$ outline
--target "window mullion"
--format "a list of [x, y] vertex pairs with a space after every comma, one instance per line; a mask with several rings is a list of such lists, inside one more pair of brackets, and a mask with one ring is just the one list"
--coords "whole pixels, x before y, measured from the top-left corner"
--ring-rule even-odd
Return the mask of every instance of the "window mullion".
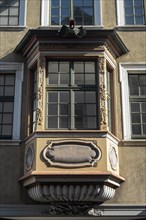
[[74, 9], [73, 0], [71, 0], [70, 11], [70, 15], [72, 20], [74, 16]]

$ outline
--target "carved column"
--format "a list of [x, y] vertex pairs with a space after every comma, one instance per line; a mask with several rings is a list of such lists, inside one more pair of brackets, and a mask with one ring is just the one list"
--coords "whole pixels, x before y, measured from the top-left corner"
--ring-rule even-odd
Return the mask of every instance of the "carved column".
[[45, 70], [45, 58], [43, 57], [39, 57], [37, 61], [37, 88], [36, 103], [37, 101], [36, 106], [36, 129], [34, 130], [43, 130], [43, 123], [44, 119], [43, 108], [43, 103], [44, 97], [43, 99], [44, 90], [44, 86]]
[[103, 57], [98, 57], [98, 63], [99, 79], [98, 77], [99, 83], [99, 125], [101, 130], [108, 130], [108, 123], [107, 106], [107, 98], [106, 81], [106, 70], [107, 72], [106, 64], [106, 59]]

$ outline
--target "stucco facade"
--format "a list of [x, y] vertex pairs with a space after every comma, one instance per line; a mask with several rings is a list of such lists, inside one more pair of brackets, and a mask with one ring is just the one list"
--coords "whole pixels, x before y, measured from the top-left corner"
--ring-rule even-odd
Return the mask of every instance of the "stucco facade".
[[[146, 143], [144, 135], [139, 138], [129, 138], [128, 125], [124, 125], [124, 120], [130, 117], [129, 112], [125, 113], [128, 109], [124, 105], [123, 89], [124, 79], [123, 74], [130, 73], [139, 73], [139, 67], [142, 66], [140, 73], [146, 74], [146, 25], [140, 25], [122, 26], [118, 25], [118, 3], [114, 0], [104, 0], [100, 1], [101, 18], [101, 25], [89, 27], [83, 26], [86, 30], [86, 35], [82, 38], [78, 38], [72, 33], [66, 37], [62, 37], [58, 35], [58, 31], [62, 26], [51, 27], [42, 25], [42, 17], [43, 9], [41, 0], [26, 0], [25, 11], [24, 25], [20, 26], [0, 26], [0, 75], [15, 73], [15, 69], [22, 74], [21, 81], [18, 72], [17, 83], [17, 94], [21, 89], [20, 112], [13, 122], [15, 124], [20, 124], [20, 130], [18, 125], [13, 125], [13, 133], [10, 139], [0, 137], [0, 217], [8, 219], [88, 219], [97, 218], [101, 219], [146, 219]], [[47, 109], [46, 105], [48, 87], [47, 86], [48, 61], [64, 60], [69, 62], [84, 61], [85, 63], [94, 60], [97, 72], [97, 98], [98, 120], [96, 129], [46, 129], [46, 120]], [[111, 91], [112, 101], [112, 130], [109, 129], [109, 120], [107, 102], [106, 73], [108, 69], [112, 74]], [[36, 94], [36, 101], [39, 112], [36, 118], [34, 131], [32, 127], [33, 119], [32, 113], [33, 95], [33, 73], [37, 71]], [[47, 155], [49, 163], [47, 164], [44, 158], [44, 150], [50, 143], [54, 153], [54, 161], [51, 163], [52, 158], [49, 153]], [[78, 184], [84, 194], [90, 194], [89, 199], [85, 200], [85, 196], [80, 196], [80, 202], [77, 198], [72, 199], [76, 192]], [[60, 158], [56, 152], [61, 147], [65, 149], [63, 152], [59, 151]], [[96, 189], [93, 196], [93, 188], [90, 193], [88, 191], [90, 186]], [[54, 190], [54, 197], [49, 195], [51, 189]], [[47, 184], [46, 195], [42, 190]], [[73, 144], [76, 144], [76, 149], [69, 147]], [[50, 184], [59, 188], [49, 188]], [[78, 210], [73, 213], [67, 209]], [[13, 64], [12, 72], [8, 67]], [[69, 156], [72, 162], [66, 162]], [[20, 64], [20, 68], [16, 68], [16, 64]], [[41, 189], [36, 189], [35, 186], [42, 187]], [[87, 186], [84, 193], [83, 186]], [[14, 114], [17, 115], [16, 111], [14, 106]], [[78, 91], [74, 86], [72, 90]], [[87, 145], [87, 150], [82, 148]], [[98, 188], [103, 191], [98, 193]], [[4, 100], [0, 97], [0, 103]], [[77, 154], [81, 154], [78, 160]], [[51, 89], [56, 91], [52, 85]], [[63, 90], [68, 91], [64, 86]], [[122, 73], [123, 68], [126, 73]], [[92, 151], [91, 155], [87, 151]], [[15, 99], [14, 104], [18, 102]], [[67, 186], [65, 191], [62, 190]], [[99, 152], [95, 151], [99, 148]]]

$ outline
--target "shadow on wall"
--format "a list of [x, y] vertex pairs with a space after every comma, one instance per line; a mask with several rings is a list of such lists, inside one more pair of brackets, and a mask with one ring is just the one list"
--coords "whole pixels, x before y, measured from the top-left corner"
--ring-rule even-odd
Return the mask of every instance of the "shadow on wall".
[[0, 57], [0, 62], [24, 62], [25, 60], [26, 59], [22, 56], [17, 54], [12, 51], [13, 52], [9, 52], [6, 54], [2, 55], [1, 59]]

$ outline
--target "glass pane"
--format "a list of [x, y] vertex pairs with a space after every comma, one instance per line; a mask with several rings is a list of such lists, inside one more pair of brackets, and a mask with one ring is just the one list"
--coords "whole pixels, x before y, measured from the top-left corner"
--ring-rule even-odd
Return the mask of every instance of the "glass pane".
[[141, 122], [140, 119], [140, 114], [134, 113], [132, 113], [131, 116], [132, 120], [131, 118], [132, 122], [133, 123], [140, 123]]
[[139, 84], [142, 85], [146, 85], [146, 75], [139, 75]]
[[143, 8], [139, 7], [135, 8], [135, 15], [143, 15]]
[[80, 85], [84, 85], [84, 74], [75, 74], [74, 77], [75, 75], [75, 80], [74, 84]]
[[10, 8], [9, 13], [10, 16], [18, 16], [19, 13], [18, 8]]
[[19, 6], [19, 0], [7, 0], [8, 3], [9, 1], [10, 6]]
[[125, 8], [125, 14], [128, 15], [133, 15], [133, 8], [131, 7], [127, 8]]
[[0, 7], [0, 15], [3, 16], [8, 16], [8, 8], [4, 7]]
[[60, 92], [60, 102], [64, 102], [69, 103], [69, 92]]
[[4, 87], [2, 85], [0, 88], [0, 96], [3, 96], [4, 94]]
[[82, 11], [80, 7], [74, 7], [74, 17], [81, 17], [82, 20]]
[[59, 7], [59, 0], [51, 0], [51, 6], [54, 6]]
[[93, 17], [89, 16], [87, 17], [85, 17], [84, 20], [84, 25], [92, 25], [93, 23]]
[[57, 122], [58, 118], [56, 117], [52, 117], [54, 116], [50, 117], [49, 115], [48, 120], [48, 128], [58, 128], [58, 120]]
[[85, 92], [85, 97], [86, 103], [96, 103], [96, 93], [91, 91], [92, 92]]
[[48, 84], [58, 84], [58, 74], [48, 74]]
[[18, 17], [9, 17], [9, 25], [18, 25]]
[[68, 108], [68, 104], [60, 104], [60, 110], [59, 115], [68, 115], [69, 113]]
[[134, 17], [132, 16], [126, 16], [125, 18], [125, 22], [127, 25], [130, 24], [128, 25], [132, 24], [130, 25], [134, 24]]
[[3, 123], [6, 124], [12, 124], [12, 114], [3, 114]]
[[76, 25], [82, 25], [83, 21], [82, 22], [82, 17], [75, 17]]
[[51, 102], [58, 102], [58, 93], [56, 92], [49, 92], [48, 95], [48, 100], [49, 104]]
[[142, 123], [146, 123], [146, 114], [142, 114]]
[[143, 134], [146, 134], [146, 124], [144, 124], [143, 127]]
[[131, 103], [131, 112], [140, 112], [140, 103]]
[[93, 4], [93, 0], [84, 0], [84, 6], [92, 6]]
[[69, 82], [69, 74], [60, 74], [60, 84], [67, 84], [68, 86]]
[[85, 65], [85, 73], [95, 73], [95, 63], [93, 62], [86, 62]]
[[95, 85], [95, 75], [93, 74], [85, 74], [85, 85]]
[[5, 102], [4, 105], [4, 112], [13, 112], [13, 103], [11, 102]]
[[0, 85], [4, 85], [4, 76], [0, 76]]
[[74, 7], [75, 6], [82, 6], [82, 0], [73, 0]]
[[1, 101], [0, 103], [0, 112], [2, 112], [2, 107], [3, 103]]
[[5, 91], [4, 95], [7, 96], [14, 96], [14, 87], [12, 86], [7, 86], [6, 88], [5, 86]]
[[134, 5], [137, 6], [143, 6], [143, 0], [134, 0]]
[[83, 117], [75, 117], [75, 128], [78, 129], [84, 129], [85, 127], [85, 118]]
[[14, 85], [15, 81], [15, 77], [13, 76], [5, 76], [5, 85]]
[[141, 95], [146, 95], [146, 86], [142, 86], [141, 85], [140, 90]]
[[69, 73], [69, 62], [60, 62], [60, 70], [59, 71], [63, 73]]
[[10, 125], [3, 125], [2, 128], [2, 135], [3, 135], [6, 136], [4, 135], [10, 136], [12, 131], [12, 126]]
[[96, 117], [87, 117], [86, 120], [86, 128], [91, 129], [96, 129], [97, 125], [96, 127]]
[[84, 103], [84, 92], [75, 92], [75, 102], [78, 103]]
[[93, 116], [94, 115], [95, 117], [96, 113], [96, 105], [94, 104], [86, 104], [86, 115], [89, 116], [89, 115]]
[[141, 125], [132, 125], [132, 134], [135, 135], [140, 135], [141, 133]]
[[142, 16], [137, 16], [135, 17], [136, 23], [137, 25], [144, 24], [144, 17]]
[[70, 9], [66, 8], [62, 8], [61, 12], [61, 16], [64, 17], [69, 17], [70, 15]]
[[61, 20], [61, 25], [67, 25], [69, 22], [69, 17], [64, 17], [66, 18], [62, 17]]
[[54, 16], [58, 17], [59, 13], [59, 8], [52, 8], [51, 11], [51, 15]]
[[48, 107], [48, 115], [58, 115], [58, 105], [56, 104], [49, 104]]
[[59, 25], [59, 17], [51, 17], [51, 25]]
[[2, 114], [0, 112], [0, 125], [2, 122]]
[[85, 115], [85, 105], [83, 104], [75, 104], [75, 115], [77, 116], [81, 116]]
[[125, 5], [126, 6], [132, 6], [133, 4], [133, 0], [126, 0], [124, 1]]
[[61, 6], [64, 7], [70, 7], [70, 0], [61, 0]]
[[75, 73], [83, 73], [84, 71], [84, 62], [74, 62], [74, 69]]
[[84, 16], [93, 16], [93, 9], [91, 8], [84, 8], [83, 12], [84, 14]]
[[3, 26], [8, 25], [8, 17], [0, 17], [0, 23], [1, 27], [3, 25], [5, 25]]
[[130, 95], [139, 95], [138, 86], [138, 75], [129, 75], [129, 79], [130, 91]]
[[142, 103], [142, 112], [146, 112], [146, 103]]
[[49, 62], [48, 66], [48, 70], [49, 72], [58, 73], [58, 62]]
[[69, 122], [68, 117], [60, 117], [59, 120], [59, 127], [62, 128], [68, 128], [69, 126]]

